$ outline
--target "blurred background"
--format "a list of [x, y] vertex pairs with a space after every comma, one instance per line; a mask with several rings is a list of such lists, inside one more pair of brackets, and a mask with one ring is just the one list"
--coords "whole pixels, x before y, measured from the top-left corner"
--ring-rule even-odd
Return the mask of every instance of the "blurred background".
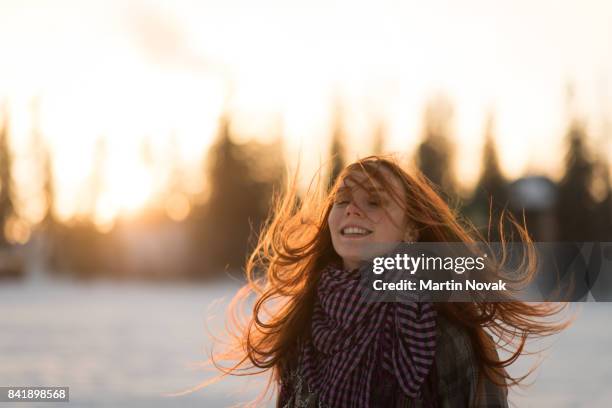
[[[318, 170], [332, 180], [344, 164], [372, 153], [396, 153], [405, 163], [415, 165], [440, 186], [446, 199], [485, 232], [490, 210], [495, 216], [504, 206], [526, 221], [535, 241], [612, 241], [612, 102], [611, 5], [602, 1], [432, 1], [424, 3], [391, 1], [137, 1], [18, 1], [2, 0], [0, 12], [0, 385], [70, 385], [72, 402], [82, 406], [226, 406], [252, 398], [260, 391], [263, 379], [233, 379], [183, 397], [165, 398], [160, 393], [184, 390], [211, 376], [192, 364], [206, 358], [210, 342], [205, 327], [217, 334], [222, 330], [224, 307], [243, 279], [241, 269], [258, 230], [268, 213], [272, 193], [299, 167], [300, 186], [305, 189]], [[609, 406], [612, 359], [606, 345], [612, 343], [608, 303], [584, 303], [574, 326], [551, 341], [532, 387], [510, 394], [516, 406]], [[518, 374], [532, 361], [520, 361], [514, 369]]]

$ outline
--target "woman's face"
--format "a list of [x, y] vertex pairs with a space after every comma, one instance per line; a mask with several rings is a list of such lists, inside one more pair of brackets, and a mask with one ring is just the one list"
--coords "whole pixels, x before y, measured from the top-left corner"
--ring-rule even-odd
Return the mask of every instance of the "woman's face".
[[[412, 236], [412, 232], [408, 230], [407, 222], [404, 209], [374, 180], [370, 181], [367, 175], [360, 172], [356, 172], [344, 179], [336, 195], [328, 220], [333, 245], [336, 252], [342, 259], [345, 268], [352, 269], [357, 268], [361, 262], [386, 253], [392, 249], [399, 242]], [[393, 188], [395, 197], [405, 197], [405, 191], [399, 180], [387, 169], [383, 167], [382, 172]]]

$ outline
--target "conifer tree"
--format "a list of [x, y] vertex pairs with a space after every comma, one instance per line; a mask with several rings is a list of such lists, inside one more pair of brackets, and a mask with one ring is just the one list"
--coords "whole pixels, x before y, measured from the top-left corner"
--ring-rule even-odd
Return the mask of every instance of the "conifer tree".
[[14, 215], [15, 209], [13, 201], [14, 197], [12, 175], [12, 154], [10, 149], [9, 134], [9, 126], [8, 111], [6, 107], [4, 108], [2, 125], [0, 128], [0, 248], [9, 245], [5, 232], [6, 225], [10, 217]]
[[591, 186], [594, 168], [591, 158], [586, 145], [586, 133], [583, 125], [574, 119], [570, 124], [566, 137], [568, 148], [565, 160], [564, 174], [559, 184], [559, 189], [557, 213], [557, 218], [559, 226], [560, 241], [588, 241], [594, 239], [593, 230], [593, 216], [595, 209], [595, 203], [591, 191]]
[[279, 146], [265, 146], [256, 142], [251, 142], [241, 145], [234, 142], [231, 135], [231, 122], [225, 115], [220, 121], [219, 132], [216, 141], [209, 151], [206, 170], [210, 194], [204, 207], [195, 211], [194, 217], [195, 237], [194, 241], [197, 246], [200, 263], [193, 270], [194, 277], [200, 278], [220, 273], [225, 270], [236, 271], [244, 266], [247, 254], [257, 232], [268, 214], [273, 185], [282, 177], [283, 166], [282, 151]]
[[490, 114], [486, 121], [484, 139], [485, 140], [482, 153], [482, 167], [479, 179], [477, 183], [467, 208], [468, 215], [473, 219], [478, 226], [488, 226], [489, 220], [491, 220], [491, 229], [492, 238], [496, 238], [499, 232], [496, 228], [498, 219], [502, 209], [507, 205], [508, 199], [508, 191], [507, 182], [500, 169], [499, 162], [494, 139], [494, 119], [492, 114]]
[[455, 178], [453, 173], [454, 155], [452, 144], [450, 139], [452, 130], [453, 107], [448, 98], [440, 96], [429, 101], [425, 108], [423, 119], [423, 140], [416, 152], [416, 163], [424, 174], [434, 183], [441, 188], [442, 192], [450, 197], [456, 192], [455, 182]]

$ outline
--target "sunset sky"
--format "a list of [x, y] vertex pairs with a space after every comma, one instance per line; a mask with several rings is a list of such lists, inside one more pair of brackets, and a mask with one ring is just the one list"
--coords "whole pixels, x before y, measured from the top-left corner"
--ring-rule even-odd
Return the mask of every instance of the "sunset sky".
[[[137, 211], [164, 186], [175, 162], [182, 163], [183, 189], [192, 194], [202, 186], [201, 160], [212, 139], [220, 112], [227, 107], [236, 117], [235, 127], [246, 138], [271, 136], [282, 118], [286, 152], [292, 164], [300, 157], [310, 173], [327, 156], [330, 114], [337, 99], [344, 101], [350, 159], [367, 152], [371, 144], [370, 136], [377, 121], [384, 120], [389, 132], [386, 150], [409, 154], [420, 140], [422, 108], [429, 97], [443, 91], [454, 102], [457, 169], [465, 186], [475, 182], [486, 112], [495, 111], [497, 141], [504, 171], [512, 178], [528, 172], [558, 176], [564, 152], [563, 136], [568, 116], [566, 89], [571, 80], [576, 90], [573, 110], [585, 119], [592, 143], [600, 153], [610, 155], [612, 148], [605, 118], [611, 118], [612, 77], [612, 3], [608, 1], [397, 1], [159, 1], [95, 0], [16, 1], [0, 0], [0, 104], [6, 103], [10, 113], [12, 141], [17, 163], [27, 163], [32, 130], [33, 101], [37, 100], [39, 131], [52, 149], [58, 189], [58, 211], [63, 218], [87, 210], [83, 197], [97, 150], [105, 150], [104, 186], [95, 209], [99, 223], [108, 222], [119, 213]], [[27, 203], [31, 166], [16, 163], [15, 176]], [[28, 210], [32, 221], [36, 221], [36, 207]]]

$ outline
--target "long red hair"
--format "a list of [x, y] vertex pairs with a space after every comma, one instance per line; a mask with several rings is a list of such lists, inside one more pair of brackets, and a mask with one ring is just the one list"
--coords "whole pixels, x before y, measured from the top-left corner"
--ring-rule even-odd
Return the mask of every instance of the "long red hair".
[[[363, 172], [393, 196], [397, 194], [381, 172], [383, 168], [391, 172], [403, 185], [406, 197], [395, 197], [404, 207], [407, 216], [419, 233], [419, 242], [461, 242], [470, 243], [487, 241], [472, 225], [464, 220], [443, 200], [433, 184], [417, 170], [406, 172], [394, 158], [386, 156], [370, 156], [350, 164], [342, 171], [333, 187], [327, 192], [319, 175], [317, 183], [312, 184], [303, 199], [298, 195], [296, 177], [289, 180], [283, 193], [276, 195], [271, 215], [260, 233], [258, 241], [246, 264], [247, 283], [236, 295], [230, 305], [230, 349], [211, 356], [213, 364], [225, 375], [248, 375], [270, 372], [268, 386], [280, 378], [287, 363], [296, 355], [296, 339], [308, 333], [317, 285], [321, 271], [330, 262], [340, 260], [333, 247], [327, 220], [333, 204], [334, 194], [344, 178], [355, 172]], [[508, 374], [505, 368], [510, 365], [523, 353], [527, 339], [557, 333], [569, 323], [547, 319], [561, 311], [566, 304], [535, 304], [515, 301], [503, 302], [435, 303], [438, 313], [464, 329], [469, 335], [482, 373], [496, 384], [508, 387], [520, 383], [529, 373], [517, 378]], [[500, 243], [505, 244], [503, 223], [506, 218], [510, 220], [519, 240], [528, 246], [532, 244], [528, 231], [512, 218], [502, 214], [500, 221]], [[521, 266], [524, 279], [529, 280], [535, 271], [536, 261], [534, 253], [528, 250]], [[499, 340], [497, 345], [509, 352], [509, 357], [501, 360], [497, 357], [496, 345], [486, 333], [485, 328]], [[233, 360], [231, 366], [222, 366], [220, 360]]]

